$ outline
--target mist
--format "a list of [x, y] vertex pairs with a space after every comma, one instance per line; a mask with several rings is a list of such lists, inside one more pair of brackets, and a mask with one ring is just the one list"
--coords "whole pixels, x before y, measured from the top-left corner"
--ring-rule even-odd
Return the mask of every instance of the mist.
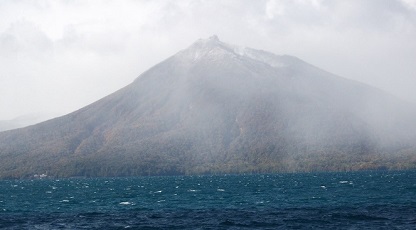
[[337, 75], [371, 85], [416, 105], [415, 80], [416, 67], [413, 63], [416, 58], [416, 45], [413, 41], [416, 36], [416, 2], [411, 0], [381, 1], [287, 1], [281, 0], [259, 1], [130, 1], [117, 2], [105, 1], [46, 1], [1, 1], [0, 6], [0, 109], [0, 120], [10, 120], [23, 115], [44, 113], [62, 115], [72, 112], [116, 91], [132, 82], [144, 71], [199, 39], [216, 34], [225, 42], [270, 51], [278, 55], [286, 54], [294, 56]]
[[353, 229], [414, 229], [416, 208], [416, 42], [416, 0], [122, 0], [0, 0], [0, 228], [15, 229], [99, 228], [212, 229], [244, 228], [251, 229], [342, 229], [346, 226]]
[[[0, 165], [0, 178], [28, 177], [44, 170], [54, 177], [70, 177], [77, 176], [100, 177], [157, 175], [185, 175], [223, 173], [258, 173], [371, 170], [385, 169], [394, 170], [412, 169], [416, 166], [415, 149], [416, 111], [412, 105], [374, 87], [330, 73], [293, 56], [281, 55], [222, 42], [216, 35], [205, 39], [200, 39], [146, 71], [127, 86], [89, 105], [67, 115], [25, 128], [0, 132], [0, 154], [5, 159]], [[33, 160], [27, 161], [28, 155]]]

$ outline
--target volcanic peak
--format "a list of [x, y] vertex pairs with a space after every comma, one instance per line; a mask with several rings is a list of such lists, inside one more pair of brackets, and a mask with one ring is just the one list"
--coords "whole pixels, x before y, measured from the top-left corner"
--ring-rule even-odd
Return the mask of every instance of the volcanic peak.
[[199, 39], [188, 48], [178, 54], [187, 60], [191, 59], [193, 63], [194, 62], [200, 60], [204, 57], [207, 57], [212, 60], [222, 60], [223, 58], [242, 59], [249, 59], [252, 61], [260, 62], [268, 65], [272, 67], [277, 68], [284, 67], [295, 63], [299, 63], [299, 60], [291, 56], [286, 55], [280, 56], [266, 51], [258, 50], [253, 49], [242, 46], [231, 45], [223, 42], [215, 35], [214, 35], [206, 39]]

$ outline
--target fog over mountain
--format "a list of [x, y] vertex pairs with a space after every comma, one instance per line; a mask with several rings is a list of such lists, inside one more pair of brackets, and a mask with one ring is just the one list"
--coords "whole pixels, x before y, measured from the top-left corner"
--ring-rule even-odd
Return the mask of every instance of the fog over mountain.
[[42, 113], [38, 113], [36, 114], [29, 114], [22, 116], [20, 116], [11, 120], [0, 120], [0, 131], [3, 131], [15, 129], [24, 127], [45, 121], [54, 117], [56, 117], [56, 114], [50, 113], [40, 114]]
[[28, 177], [41, 173], [62, 177], [77, 176], [120, 176], [219, 173], [281, 172], [326, 170], [338, 171], [372, 169], [407, 169], [416, 167], [415, 127], [416, 110], [410, 105], [378, 89], [328, 73], [295, 57], [286, 55], [280, 56], [264, 51], [230, 45], [220, 41], [215, 35], [207, 39], [202, 39], [145, 72], [129, 85], [106, 97], [73, 113], [25, 128], [0, 133], [0, 178]]

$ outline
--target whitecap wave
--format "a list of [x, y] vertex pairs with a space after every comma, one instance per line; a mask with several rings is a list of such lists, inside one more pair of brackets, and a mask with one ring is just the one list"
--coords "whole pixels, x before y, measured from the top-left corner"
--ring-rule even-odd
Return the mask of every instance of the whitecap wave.
[[125, 201], [126, 202], [121, 202], [118, 204], [123, 205], [130, 205], [133, 203], [129, 202]]

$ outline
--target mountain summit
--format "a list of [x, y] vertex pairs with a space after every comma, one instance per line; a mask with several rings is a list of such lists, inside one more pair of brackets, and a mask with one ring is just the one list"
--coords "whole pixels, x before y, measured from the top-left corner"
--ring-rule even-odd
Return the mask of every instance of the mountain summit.
[[415, 137], [414, 111], [405, 103], [375, 88], [328, 73], [295, 57], [285, 55], [281, 56], [264, 51], [230, 45], [222, 42], [215, 35], [207, 39], [201, 39], [140, 75], [134, 82], [114, 93], [73, 113], [29, 127], [0, 133], [0, 178], [22, 178], [43, 173], [56, 177], [91, 176], [179, 175], [186, 174], [273, 172], [283, 172], [327, 170], [337, 171], [371, 169], [404, 169], [416, 167], [416, 149], [413, 141]]

